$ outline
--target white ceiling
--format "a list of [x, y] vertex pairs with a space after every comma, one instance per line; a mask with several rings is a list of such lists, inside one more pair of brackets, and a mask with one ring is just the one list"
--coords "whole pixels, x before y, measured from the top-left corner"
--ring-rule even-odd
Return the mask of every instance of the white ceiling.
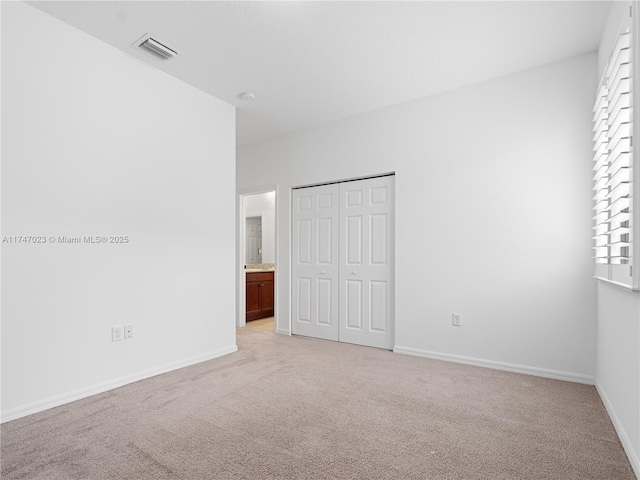
[[[176, 77], [237, 107], [237, 143], [241, 145], [497, 77], [596, 50], [611, 2], [586, 1], [474, 2], [271, 2], [44, 1], [30, 4]], [[151, 33], [181, 53], [166, 64], [131, 44], [145, 33]], [[247, 90], [255, 92], [257, 99], [250, 104], [237, 96]]]

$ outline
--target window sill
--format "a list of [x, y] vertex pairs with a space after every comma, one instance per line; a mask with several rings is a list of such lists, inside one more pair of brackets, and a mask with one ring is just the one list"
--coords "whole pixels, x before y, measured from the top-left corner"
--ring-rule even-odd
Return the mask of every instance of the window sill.
[[594, 276], [595, 279], [601, 282], [616, 286], [625, 290], [635, 292], [640, 292], [640, 288], [633, 288], [632, 286], [625, 284], [600, 277]]

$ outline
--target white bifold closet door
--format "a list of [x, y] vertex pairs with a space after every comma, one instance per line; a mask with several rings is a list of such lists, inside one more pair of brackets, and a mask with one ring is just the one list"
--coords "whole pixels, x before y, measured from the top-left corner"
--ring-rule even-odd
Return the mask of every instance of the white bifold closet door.
[[394, 176], [388, 176], [295, 190], [293, 197], [293, 263], [292, 332], [297, 334], [389, 349], [393, 348], [394, 276], [393, 262], [394, 244]]
[[338, 340], [338, 285], [339, 265], [338, 260], [339, 196], [339, 184], [294, 190], [293, 199], [293, 256], [292, 333], [331, 340]]
[[390, 349], [393, 347], [393, 311], [394, 287], [393, 254], [394, 250], [393, 183], [394, 177], [388, 176], [340, 184], [340, 222], [339, 323], [339, 341]]

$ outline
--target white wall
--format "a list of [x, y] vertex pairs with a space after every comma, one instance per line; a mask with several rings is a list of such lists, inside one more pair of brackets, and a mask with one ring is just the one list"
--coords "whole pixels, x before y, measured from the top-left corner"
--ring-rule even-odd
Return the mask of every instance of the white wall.
[[597, 387], [603, 401], [606, 406], [636, 473], [640, 478], [639, 464], [640, 438], [640, 302], [637, 293], [633, 293], [613, 285], [602, 283], [598, 285], [597, 373]]
[[[2, 235], [74, 236], [79, 235], [128, 235], [130, 240], [126, 245], [54, 244], [2, 244], [2, 417], [3, 421], [159, 372], [235, 351], [234, 275], [235, 121], [234, 108], [152, 67], [25, 4], [2, 1]], [[111, 326], [133, 323], [134, 339], [111, 343]]]
[[[501, 361], [500, 366], [592, 382], [595, 374], [596, 287], [591, 274], [591, 169], [591, 112], [597, 61], [595, 53], [382, 110], [238, 149], [238, 189], [278, 183], [286, 193], [289, 187], [394, 171], [396, 175], [396, 349], [402, 351], [488, 364]], [[288, 332], [290, 320], [289, 282], [291, 197], [288, 193], [279, 196], [279, 219], [278, 332]], [[451, 312], [462, 313], [463, 327], [451, 327]]]
[[249, 216], [262, 216], [262, 263], [275, 263], [275, 191], [244, 196], [244, 202], [245, 218]]
[[[640, 478], [640, 292], [634, 292], [598, 281], [597, 356], [597, 384], [598, 390], [609, 412], [637, 476]], [[624, 16], [628, 15], [628, 2], [612, 2], [599, 50], [598, 81], [601, 77], [618, 34], [619, 27]], [[638, 59], [639, 52], [635, 52], [634, 59]], [[636, 2], [636, 12], [640, 11]]]

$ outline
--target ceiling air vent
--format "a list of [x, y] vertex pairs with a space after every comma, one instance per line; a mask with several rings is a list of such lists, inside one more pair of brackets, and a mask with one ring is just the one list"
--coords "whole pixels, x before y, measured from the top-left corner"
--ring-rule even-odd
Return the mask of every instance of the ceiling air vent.
[[178, 53], [177, 51], [169, 47], [165, 44], [161, 42], [147, 34], [140, 39], [134, 43], [138, 46], [160, 58], [164, 61], [167, 61], [175, 57]]

